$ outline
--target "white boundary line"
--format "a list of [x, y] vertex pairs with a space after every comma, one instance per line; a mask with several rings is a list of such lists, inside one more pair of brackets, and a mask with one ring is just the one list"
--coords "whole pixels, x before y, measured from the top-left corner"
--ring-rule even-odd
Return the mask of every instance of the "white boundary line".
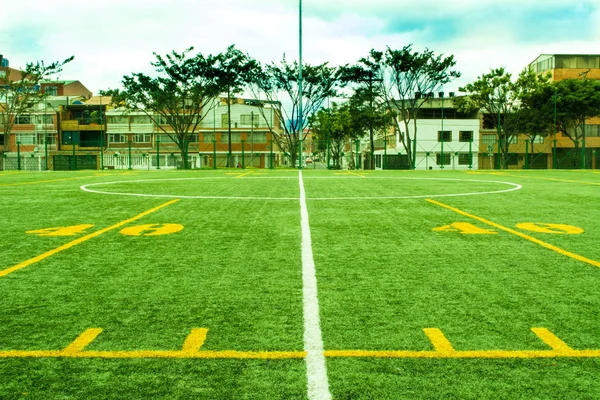
[[309, 219], [304, 186], [302, 177], [302, 173], [300, 169], [299, 174], [302, 244], [303, 301], [304, 325], [304, 348], [307, 353], [305, 361], [306, 365], [308, 396], [309, 400], [327, 400], [332, 398], [329, 388], [320, 321], [317, 286], [316, 270], [313, 255]]
[[[179, 195], [163, 194], [165, 195], [105, 191], [90, 189], [93, 186], [112, 185], [124, 183], [133, 183], [163, 181], [192, 180], [215, 179], [232, 179], [230, 178], [166, 178], [160, 179], [131, 180], [93, 183], [80, 186], [81, 190], [91, 193], [111, 195], [162, 198], [195, 199], [221, 199], [244, 200], [298, 200], [298, 197], [270, 197], [250, 196], [246, 197], [242, 196], [205, 196]], [[442, 197], [452, 197], [495, 194], [511, 192], [522, 189], [521, 185], [510, 182], [491, 180], [480, 180], [445, 178], [421, 178], [399, 177], [390, 178], [380, 177], [368, 179], [391, 179], [414, 180], [448, 181], [471, 182], [476, 182], [502, 184], [512, 186], [510, 189], [494, 191], [441, 194], [432, 194], [408, 196], [357, 197], [324, 197], [308, 198], [307, 200], [323, 201], [324, 200], [379, 200], [433, 198]], [[253, 177], [252, 179], [273, 179], [269, 178]], [[326, 179], [348, 179], [332, 177]]]

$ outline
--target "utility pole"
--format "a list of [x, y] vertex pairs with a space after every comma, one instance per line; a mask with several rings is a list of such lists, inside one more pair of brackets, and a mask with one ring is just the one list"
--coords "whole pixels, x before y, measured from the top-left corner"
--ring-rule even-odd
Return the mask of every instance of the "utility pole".
[[303, 103], [302, 99], [303, 95], [303, 86], [302, 75], [303, 71], [302, 54], [302, 0], [299, 0], [299, 63], [298, 86], [298, 94], [299, 98], [298, 107], [298, 122], [297, 120], [298, 128], [299, 156], [298, 169], [302, 169], [302, 146], [303, 124], [302, 118], [303, 116]]

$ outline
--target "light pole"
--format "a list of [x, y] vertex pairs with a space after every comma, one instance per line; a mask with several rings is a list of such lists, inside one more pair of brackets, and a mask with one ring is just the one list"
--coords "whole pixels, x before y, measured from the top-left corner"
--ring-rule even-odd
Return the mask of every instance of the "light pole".
[[298, 94], [299, 98], [298, 107], [298, 124], [299, 154], [299, 158], [298, 169], [302, 169], [302, 147], [303, 123], [302, 119], [303, 113], [303, 103], [302, 99], [303, 93], [303, 87], [302, 74], [303, 70], [302, 57], [302, 0], [299, 0], [299, 61], [298, 84]]

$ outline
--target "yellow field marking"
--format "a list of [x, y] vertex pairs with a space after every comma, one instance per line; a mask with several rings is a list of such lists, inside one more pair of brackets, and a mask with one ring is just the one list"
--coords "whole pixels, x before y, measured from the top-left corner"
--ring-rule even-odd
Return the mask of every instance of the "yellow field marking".
[[179, 224], [146, 224], [130, 227], [125, 228], [120, 231], [121, 234], [129, 236], [157, 236], [170, 234], [178, 232], [184, 229], [184, 226]]
[[82, 233], [88, 229], [94, 226], [93, 224], [82, 224], [78, 225], [65, 227], [56, 227], [48, 228], [26, 231], [25, 234], [32, 234], [43, 237], [58, 236], [75, 236], [80, 233]]
[[565, 256], [600, 268], [600, 262], [596, 261], [560, 248], [518, 231], [493, 222], [458, 209], [431, 199], [426, 199], [427, 202], [431, 203], [450, 210], [464, 216], [481, 222], [485, 224], [504, 231], [513, 234], [531, 242], [535, 243], [543, 247]]
[[460, 222], [452, 223], [452, 224], [432, 229], [432, 231], [439, 232], [459, 232], [462, 234], [497, 234], [497, 232], [493, 230], [480, 228], [470, 223]]
[[548, 178], [532, 176], [520, 175], [516, 175], [508, 173], [497, 173], [483, 172], [480, 174], [497, 175], [515, 177], [520, 178], [533, 179], [551, 181], [569, 183], [577, 183], [591, 185], [599, 185], [600, 187], [600, 182], [595, 182], [581, 181], [564, 179], [556, 178]]
[[[208, 350], [200, 350], [206, 338], [207, 328], [194, 328], [185, 340], [181, 350], [89, 351], [84, 350], [103, 330], [96, 328], [87, 330], [63, 350], [0, 350], [0, 358], [92, 358], [115, 359], [142, 359], [146, 358], [179, 359], [187, 358], [202, 359], [304, 359], [307, 354], [303, 351], [246, 351], [224, 350], [220, 351]], [[565, 358], [600, 358], [600, 350], [577, 350], [573, 349], [545, 328], [530, 328], [538, 337], [552, 349], [550, 350], [475, 350], [461, 351], [455, 350], [439, 328], [428, 328], [423, 330], [433, 345], [435, 350], [416, 351], [404, 350], [387, 350], [383, 351], [373, 350], [324, 350], [324, 356], [334, 358], [416, 358], [459, 359], [504, 359]]]
[[574, 351], [573, 349], [547, 329], [545, 328], [531, 328], [532, 331], [545, 343], [554, 350], [558, 352], [564, 353], [568, 353]]
[[82, 351], [85, 347], [91, 343], [103, 330], [99, 328], [91, 328], [82, 333], [79, 337], [63, 350], [63, 352], [68, 353], [73, 353]]
[[5, 184], [0, 184], [0, 187], [21, 186], [26, 185], [30, 185], [43, 183], [47, 183], [72, 180], [87, 178], [92, 178], [95, 176], [80, 176], [82, 177], [65, 178], [49, 180], [38, 181], [26, 182], [17, 183]]
[[185, 340], [182, 348], [182, 352], [189, 353], [195, 353], [199, 351], [201, 347], [204, 343], [207, 335], [208, 329], [202, 328], [194, 328], [190, 334], [189, 334]]
[[554, 234], [580, 234], [584, 233], [584, 230], [578, 227], [570, 225], [562, 224], [531, 223], [520, 223], [515, 226], [520, 229], [527, 230], [532, 232]]
[[242, 174], [237, 176], [236, 178], [240, 178], [254, 173], [254, 171], [248, 171], [250, 172], [242, 173]]
[[3, 270], [0, 270], [0, 277], [4, 276], [38, 262], [60, 252], [71, 248], [88, 240], [107, 232], [118, 228], [129, 223], [142, 218], [160, 209], [179, 201], [179, 199], [175, 199], [167, 202], [161, 205], [146, 211], [133, 217], [108, 227], [104, 228], [60, 246], [28, 260]]
[[347, 174], [361, 177], [362, 178], [366, 178], [366, 176], [364, 174], [352, 172], [353, 171], [347, 171]]
[[433, 345], [436, 352], [448, 354], [449, 353], [455, 352], [454, 348], [439, 328], [425, 328], [423, 330]]

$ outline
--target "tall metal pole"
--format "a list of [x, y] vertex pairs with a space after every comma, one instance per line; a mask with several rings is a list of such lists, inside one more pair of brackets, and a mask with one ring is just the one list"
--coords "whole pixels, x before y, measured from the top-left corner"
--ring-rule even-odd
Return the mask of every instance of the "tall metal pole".
[[298, 169], [302, 169], [302, 146], [303, 124], [302, 117], [303, 119], [303, 103], [302, 99], [303, 95], [303, 87], [302, 74], [303, 70], [302, 55], [302, 0], [299, 0], [299, 64], [298, 87], [299, 104], [298, 109], [298, 124], [299, 130], [298, 137], [300, 146], [299, 147], [299, 158]]
[[[444, 131], [444, 93], [440, 91], [441, 99], [441, 164], [440, 169], [444, 169], [445, 164], [444, 145], [445, 138]], [[414, 157], [417, 155], [413, 155]]]
[[105, 130], [103, 132], [102, 128], [104, 124], [105, 127], [105, 120], [106, 116], [102, 114], [102, 96], [100, 96], [100, 113], [101, 117], [100, 122], [101, 128], [100, 132], [101, 136], [100, 145], [100, 160], [101, 170], [104, 170], [103, 155], [104, 142], [104, 138]]
[[553, 165], [553, 169], [556, 169], [556, 135], [557, 115], [557, 88], [558, 87], [554, 86], [554, 137], [553, 158], [553, 162], [552, 160]]
[[47, 171], [49, 170], [48, 157], [48, 141], [47, 126], [46, 122], [47, 114], [47, 98], [45, 98], [44, 101], [44, 115], [43, 119], [44, 129], [44, 142], [45, 162], [45, 170]]

